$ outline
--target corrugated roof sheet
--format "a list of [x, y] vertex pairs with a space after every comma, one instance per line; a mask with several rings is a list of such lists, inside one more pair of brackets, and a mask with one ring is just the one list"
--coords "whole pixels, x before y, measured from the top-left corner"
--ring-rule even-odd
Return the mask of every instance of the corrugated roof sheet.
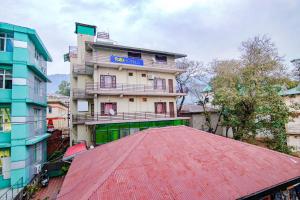
[[67, 160], [71, 159], [77, 155], [87, 150], [86, 145], [85, 143], [78, 143], [80, 144], [76, 144], [68, 148], [63, 157], [63, 160]]
[[283, 96], [287, 96], [292, 95], [300, 94], [300, 85], [298, 85], [298, 86], [287, 90], [283, 90], [279, 92], [279, 95]]
[[236, 199], [293, 178], [300, 175], [300, 159], [267, 149], [215, 135], [184, 126], [170, 127], [149, 129], [82, 153], [75, 158], [65, 179], [58, 198], [59, 200], [76, 199], [203, 199], [207, 200], [214, 199]]

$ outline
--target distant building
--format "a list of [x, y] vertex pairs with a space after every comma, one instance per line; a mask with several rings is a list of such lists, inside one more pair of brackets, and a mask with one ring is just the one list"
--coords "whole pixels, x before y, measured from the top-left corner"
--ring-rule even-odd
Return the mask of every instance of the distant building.
[[300, 113], [299, 109], [295, 109], [294, 110], [293, 105], [299, 104], [297, 105], [300, 106], [300, 84], [296, 87], [288, 90], [285, 90], [281, 91], [280, 95], [283, 96], [285, 102], [288, 107], [289, 105], [290, 110], [294, 112], [295, 114], [286, 125], [287, 138], [287, 142], [288, 146], [292, 147], [294, 152], [300, 152]]
[[[188, 104], [183, 106], [181, 111], [180, 112], [179, 116], [185, 117], [189, 117], [189, 125], [194, 128], [199, 129], [197, 130], [209, 131], [209, 128], [207, 124], [206, 116], [202, 105]], [[228, 137], [233, 137], [232, 133], [232, 129], [227, 130], [227, 136], [226, 133], [226, 127], [221, 126], [222, 119], [218, 119], [221, 117], [220, 116], [218, 109], [211, 107], [206, 106], [206, 112], [208, 112], [210, 116], [211, 124], [211, 125], [213, 129], [217, 128], [216, 133], [218, 135], [222, 135]]]
[[53, 95], [49, 95], [48, 98], [47, 103], [48, 101], [47, 114], [47, 120], [48, 130], [52, 129], [56, 129], [61, 130], [69, 129], [70, 124], [69, 117], [69, 97], [63, 96]]
[[72, 118], [71, 142], [75, 143], [82, 140], [86, 141], [88, 145], [98, 145], [103, 144], [151, 127], [159, 127], [173, 125], [181, 125], [186, 123], [186, 118], [177, 118], [176, 107], [176, 98], [187, 94], [176, 91], [175, 80], [176, 75], [185, 71], [176, 67], [174, 59], [187, 57], [183, 54], [119, 45], [109, 39], [109, 34], [102, 33], [98, 33], [96, 38], [96, 27], [91, 25], [76, 23], [77, 47], [72, 47], [67, 55], [65, 55], [65, 60], [70, 60], [70, 66], [71, 96], [70, 107]]
[[292, 199], [297, 199], [296, 189], [300, 190], [300, 159], [274, 151], [216, 135], [183, 126], [155, 128], [142, 131], [114, 142], [103, 145], [76, 155], [65, 178], [57, 200], [100, 199], [154, 199], [183, 199], [201, 199], [205, 200], [228, 199], [276, 199], [287, 194]]
[[46, 132], [46, 112], [47, 102], [46, 98], [47, 90], [47, 62], [52, 60], [50, 55], [35, 30], [33, 29], [5, 23], [0, 23], [0, 158], [0, 188], [4, 188], [21, 182], [25, 185], [30, 182], [35, 175], [39, 173], [43, 164], [46, 160], [47, 144], [45, 139], [50, 136]]

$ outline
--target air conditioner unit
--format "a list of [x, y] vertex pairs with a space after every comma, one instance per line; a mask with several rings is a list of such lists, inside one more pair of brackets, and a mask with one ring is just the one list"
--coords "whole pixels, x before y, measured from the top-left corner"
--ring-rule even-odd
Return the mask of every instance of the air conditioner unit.
[[155, 78], [153, 74], [149, 74], [148, 76], [148, 80], [153, 80]]
[[41, 164], [38, 164], [34, 166], [34, 172], [35, 174], [39, 174], [41, 171], [41, 167], [42, 169]]

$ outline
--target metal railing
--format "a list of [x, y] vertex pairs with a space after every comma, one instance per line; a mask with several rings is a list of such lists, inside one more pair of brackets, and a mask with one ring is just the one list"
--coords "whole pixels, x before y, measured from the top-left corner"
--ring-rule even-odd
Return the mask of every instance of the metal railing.
[[172, 113], [166, 113], [168, 112], [163, 113], [143, 112], [135, 112], [131, 113], [125, 112], [119, 112], [114, 115], [105, 115], [102, 113], [94, 113], [93, 115], [89, 113], [87, 114], [78, 114], [72, 115], [72, 121], [75, 123], [80, 123], [96, 121], [104, 122], [109, 121], [113, 121], [132, 120], [140, 120], [155, 119], [170, 118], [174, 118], [176, 114]]
[[72, 92], [72, 94], [73, 98], [77, 98], [75, 99], [82, 98], [93, 98], [93, 97], [92, 95], [87, 93], [86, 90], [87, 89], [74, 88]]
[[22, 199], [22, 194], [18, 194], [22, 191], [23, 187], [23, 177], [22, 177], [14, 184], [3, 194], [2, 195], [0, 198], [0, 200], [7, 200], [18, 199]]
[[[175, 61], [159, 62], [155, 61], [151, 56], [144, 56], [146, 57], [142, 57], [143, 63], [144, 61], [144, 66], [149, 67], [159, 68], [168, 69], [181, 69], [176, 66]], [[86, 53], [85, 56], [85, 61], [90, 62], [102, 64], [123, 64], [121, 63], [112, 63], [110, 60], [111, 55], [104, 55], [97, 51], [98, 52]], [[118, 56], [117, 54], [116, 56]], [[126, 65], [125, 63], [124, 65]]]
[[180, 93], [173, 88], [171, 91], [166, 88], [166, 86], [162, 87], [154, 87], [153, 85], [133, 84], [121, 84], [123, 83], [117, 84], [101, 84], [98, 82], [87, 82], [86, 85], [86, 92], [88, 93], [101, 92], [105, 93], [106, 92], [114, 93], [112, 92], [143, 92], [148, 93], [146, 92], [159, 93]]
[[81, 65], [73, 64], [73, 72], [74, 74], [87, 75], [92, 75], [94, 70], [92, 67], [84, 66], [86, 65]]

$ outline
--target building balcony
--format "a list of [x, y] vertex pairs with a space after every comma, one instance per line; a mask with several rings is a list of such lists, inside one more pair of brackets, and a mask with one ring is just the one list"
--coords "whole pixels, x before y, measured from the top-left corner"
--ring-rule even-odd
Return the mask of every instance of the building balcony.
[[93, 98], [93, 95], [92, 94], [88, 94], [85, 89], [74, 88], [72, 91], [72, 95], [73, 99], [84, 99]]
[[[119, 112], [114, 115], [105, 115], [101, 113], [87, 114], [78, 114], [72, 115], [72, 120], [73, 124], [85, 124], [89, 125], [102, 124], [109, 123], [128, 122], [137, 122], [146, 121], [165, 120], [169, 120], [177, 118], [174, 113], [162, 113], [162, 114], [150, 112], [137, 112], [129, 113], [123, 112]], [[183, 117], [187, 120], [189, 118]]]
[[86, 53], [85, 56], [85, 61], [87, 65], [92, 65], [97, 64], [97, 66], [105, 67], [110, 68], [116, 68], [120, 70], [123, 69], [135, 69], [146, 71], [168, 72], [169, 73], [180, 73], [185, 72], [185, 69], [176, 66], [175, 62], [158, 62], [151, 58], [152, 57], [140, 58], [142, 59], [124, 57], [112, 55], [103, 55], [97, 52], [97, 53], [90, 54], [92, 53]]
[[93, 75], [93, 67], [89, 67], [84, 65], [73, 64], [72, 73], [73, 71], [74, 76], [81, 75]]
[[117, 95], [124, 96], [124, 95], [129, 96], [177, 96], [183, 96], [187, 94], [185, 93], [181, 93], [177, 91], [174, 90], [174, 88], [154, 88], [156, 87], [150, 85], [134, 84], [124, 84], [106, 85], [102, 85], [98, 82], [93, 82], [91, 83], [86, 83], [86, 93], [89, 94], [113, 95]]

